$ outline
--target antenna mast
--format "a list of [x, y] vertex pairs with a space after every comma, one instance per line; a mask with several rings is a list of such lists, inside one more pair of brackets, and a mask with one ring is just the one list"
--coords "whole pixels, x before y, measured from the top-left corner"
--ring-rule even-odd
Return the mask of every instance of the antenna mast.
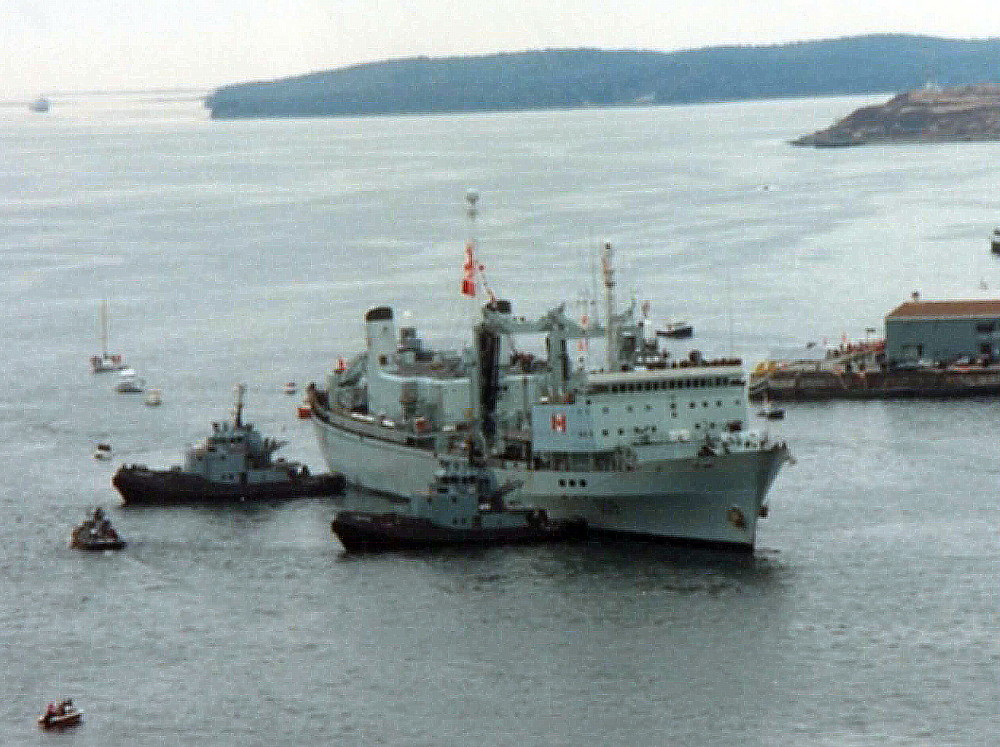
[[246, 387], [243, 383], [241, 383], [236, 385], [235, 390], [236, 395], [234, 409], [234, 426], [237, 428], [242, 428], [242, 422], [243, 397]]
[[602, 264], [602, 272], [605, 291], [607, 322], [606, 358], [607, 362], [607, 370], [611, 373], [616, 367], [616, 359], [617, 333], [614, 320], [614, 270], [612, 264], [612, 247], [609, 241], [604, 244], [601, 260]]

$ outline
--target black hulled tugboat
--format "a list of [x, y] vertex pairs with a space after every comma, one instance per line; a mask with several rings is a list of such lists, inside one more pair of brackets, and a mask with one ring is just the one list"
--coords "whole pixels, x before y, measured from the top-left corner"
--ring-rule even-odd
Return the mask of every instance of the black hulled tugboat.
[[482, 546], [535, 543], [583, 538], [587, 525], [582, 519], [551, 521], [542, 509], [511, 508], [505, 505], [504, 496], [517, 486], [513, 484], [497, 485], [493, 472], [465, 456], [441, 458], [439, 468], [426, 494], [412, 496], [408, 512], [377, 513], [352, 511], [339, 512], [330, 527], [348, 552], [364, 552], [421, 549], [454, 546]]
[[124, 505], [165, 505], [195, 503], [224, 504], [256, 500], [279, 500], [337, 495], [343, 491], [345, 482], [343, 475], [329, 473], [312, 475], [304, 464], [280, 459], [272, 460], [272, 454], [287, 442], [263, 436], [249, 423], [244, 423], [242, 417], [244, 385], [236, 387], [236, 401], [231, 422], [213, 423], [213, 430], [202, 442], [186, 449], [184, 467], [176, 466], [166, 470], [155, 470], [142, 465], [121, 466], [113, 476], [112, 483], [122, 496]]
[[71, 534], [70, 547], [79, 550], [99, 552], [107, 550], [123, 550], [127, 544], [119, 535], [105, 515], [101, 507], [96, 507], [92, 515], [74, 529]]

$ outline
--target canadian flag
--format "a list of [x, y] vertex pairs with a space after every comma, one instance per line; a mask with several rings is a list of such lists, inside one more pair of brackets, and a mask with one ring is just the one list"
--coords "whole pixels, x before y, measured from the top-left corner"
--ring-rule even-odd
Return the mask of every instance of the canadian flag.
[[567, 426], [565, 413], [554, 413], [551, 417], [551, 430], [565, 434]]
[[463, 266], [463, 277], [461, 285], [461, 294], [468, 297], [476, 297], [475, 275], [476, 265], [473, 250], [473, 244], [469, 241], [465, 247], [465, 258]]

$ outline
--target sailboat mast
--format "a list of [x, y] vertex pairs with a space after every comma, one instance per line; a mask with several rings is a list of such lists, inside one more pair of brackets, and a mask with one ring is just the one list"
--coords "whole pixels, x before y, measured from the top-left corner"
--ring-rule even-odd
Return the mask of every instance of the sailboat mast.
[[105, 360], [108, 356], [108, 302], [105, 300], [101, 302], [99, 314], [101, 335], [102, 356]]

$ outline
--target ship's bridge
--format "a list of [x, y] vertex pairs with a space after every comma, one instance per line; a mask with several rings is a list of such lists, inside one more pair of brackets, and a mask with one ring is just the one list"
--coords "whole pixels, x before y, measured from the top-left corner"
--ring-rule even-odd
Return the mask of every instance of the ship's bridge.
[[744, 428], [747, 416], [746, 384], [742, 366], [736, 362], [729, 360], [712, 365], [680, 366], [674, 368], [591, 374], [581, 396], [570, 398], [564, 403], [541, 403], [532, 407], [533, 446], [536, 451], [565, 452], [600, 451], [642, 444], [697, 441]]

